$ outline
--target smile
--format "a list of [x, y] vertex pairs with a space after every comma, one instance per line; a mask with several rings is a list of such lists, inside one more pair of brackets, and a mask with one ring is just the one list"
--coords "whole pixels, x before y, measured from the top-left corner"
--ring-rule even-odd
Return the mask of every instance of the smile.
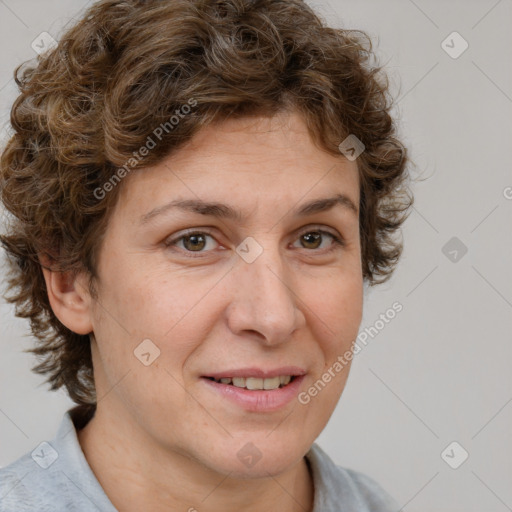
[[295, 377], [290, 375], [283, 375], [270, 378], [242, 377], [226, 377], [217, 379], [213, 377], [208, 377], [209, 379], [222, 384], [232, 385], [239, 388], [244, 388], [250, 390], [274, 390], [288, 385]]
[[203, 376], [200, 380], [206, 386], [207, 392], [221, 398], [248, 412], [268, 413], [280, 410], [291, 404], [299, 393], [307, 373], [305, 369], [294, 366], [287, 366], [271, 370], [258, 368], [243, 368], [227, 370]]

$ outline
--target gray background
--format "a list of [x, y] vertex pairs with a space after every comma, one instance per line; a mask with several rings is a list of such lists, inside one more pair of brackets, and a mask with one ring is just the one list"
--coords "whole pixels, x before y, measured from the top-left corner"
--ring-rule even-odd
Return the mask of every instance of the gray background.
[[[510, 370], [512, 313], [512, 198], [511, 144], [512, 106], [512, 0], [352, 0], [310, 1], [329, 23], [338, 27], [364, 29], [376, 40], [378, 58], [387, 66], [398, 102], [394, 113], [400, 120], [401, 134], [416, 165], [412, 170], [416, 203], [404, 230], [405, 250], [401, 264], [390, 282], [368, 291], [361, 330], [370, 326], [397, 300], [404, 309], [356, 356], [349, 381], [339, 405], [318, 441], [338, 464], [363, 471], [381, 483], [407, 511], [496, 512], [512, 510], [512, 374]], [[0, 466], [6, 465], [41, 442], [52, 438], [64, 411], [72, 404], [63, 393], [48, 393], [42, 378], [29, 373], [34, 359], [22, 351], [32, 344], [26, 323], [15, 318], [11, 307], [0, 301]], [[7, 135], [8, 109], [17, 92], [11, 74], [17, 63], [35, 56], [30, 43], [44, 30], [57, 39], [63, 26], [73, 20], [89, 2], [82, 0], [0, 0], [0, 120], [3, 141]], [[456, 60], [448, 55], [440, 44], [455, 30], [469, 43], [469, 48]], [[470, 456], [458, 469], [452, 469], [440, 455], [455, 440]], [[445, 457], [453, 466], [461, 460], [458, 446]], [[455, 52], [461, 45], [452, 37], [448, 42]], [[455, 236], [458, 246], [442, 248]], [[461, 243], [469, 250], [462, 257]]]

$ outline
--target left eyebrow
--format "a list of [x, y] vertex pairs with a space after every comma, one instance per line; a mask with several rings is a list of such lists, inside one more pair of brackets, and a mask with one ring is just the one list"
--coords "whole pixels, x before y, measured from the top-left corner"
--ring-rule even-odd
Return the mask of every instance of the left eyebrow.
[[[246, 221], [246, 216], [243, 215], [241, 211], [229, 205], [216, 202], [207, 202], [197, 199], [189, 199], [185, 200], [175, 200], [162, 206], [157, 207], [145, 214], [140, 219], [140, 224], [145, 224], [154, 218], [173, 209], [178, 209], [213, 217], [230, 219], [240, 223]], [[294, 216], [301, 217], [330, 210], [336, 206], [340, 206], [358, 216], [359, 210], [353, 201], [346, 194], [339, 194], [329, 198], [316, 199], [299, 206], [293, 213]]]

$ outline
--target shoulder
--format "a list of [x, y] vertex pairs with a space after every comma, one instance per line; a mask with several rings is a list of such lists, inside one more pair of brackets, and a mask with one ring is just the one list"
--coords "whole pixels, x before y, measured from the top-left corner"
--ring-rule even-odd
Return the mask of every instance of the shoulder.
[[314, 512], [328, 512], [343, 509], [348, 511], [367, 512], [396, 512], [400, 508], [393, 498], [372, 478], [360, 472], [347, 468], [337, 466], [330, 458], [317, 444], [314, 444], [306, 456], [312, 470], [315, 489]]
[[5, 468], [0, 469], [0, 512], [24, 512], [40, 510], [42, 512], [64, 509], [59, 507], [59, 502], [64, 494], [61, 489], [63, 482], [60, 474], [49, 466], [57, 453], [50, 443], [42, 443], [30, 453], [26, 454]]
[[88, 465], [77, 438], [76, 426], [82, 412], [75, 408], [65, 413], [54, 440], [42, 442], [31, 451], [4, 468], [0, 469], [0, 512], [56, 512], [101, 510], [107, 512], [115, 511]]

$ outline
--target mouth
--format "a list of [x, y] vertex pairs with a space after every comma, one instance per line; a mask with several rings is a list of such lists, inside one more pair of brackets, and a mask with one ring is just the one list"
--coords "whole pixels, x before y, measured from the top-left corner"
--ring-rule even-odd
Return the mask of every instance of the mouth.
[[230, 385], [239, 388], [256, 391], [267, 390], [273, 390], [285, 387], [298, 377], [295, 375], [282, 375], [269, 378], [247, 377], [224, 377], [220, 378], [210, 377], [204, 377], [210, 380], [221, 384]]
[[249, 368], [225, 371], [202, 376], [201, 381], [205, 383], [208, 392], [227, 400], [246, 411], [264, 413], [277, 411], [291, 404], [299, 392], [307, 372], [299, 367], [288, 366], [272, 370], [264, 370], [257, 368]]

